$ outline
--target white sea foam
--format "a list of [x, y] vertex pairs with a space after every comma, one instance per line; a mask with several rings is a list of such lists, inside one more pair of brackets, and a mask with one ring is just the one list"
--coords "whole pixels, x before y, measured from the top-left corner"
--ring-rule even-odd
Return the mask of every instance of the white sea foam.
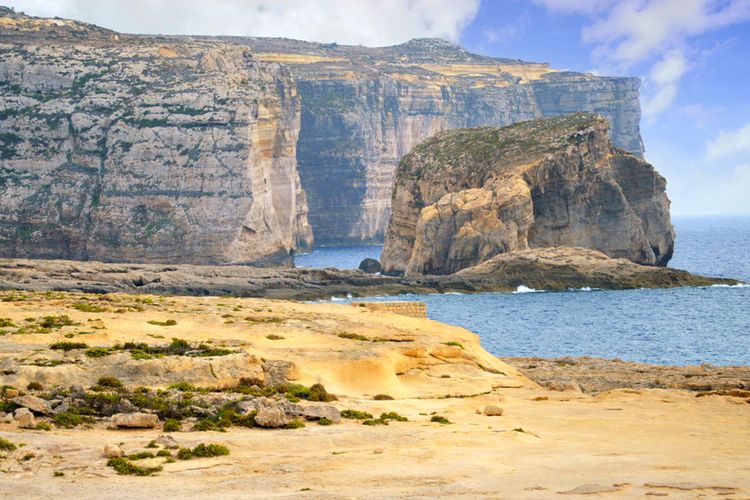
[[538, 290], [524, 286], [525, 285], [519, 285], [516, 290], [512, 293], [528, 293], [543, 292], [543, 290]]
[[710, 285], [711, 288], [743, 288], [750, 287], [750, 283], [739, 283], [735, 285], [722, 284], [718, 284]]
[[598, 291], [601, 289], [589, 287], [583, 287], [581, 288], [572, 288], [568, 289], [569, 291], [580, 292], [585, 292]]

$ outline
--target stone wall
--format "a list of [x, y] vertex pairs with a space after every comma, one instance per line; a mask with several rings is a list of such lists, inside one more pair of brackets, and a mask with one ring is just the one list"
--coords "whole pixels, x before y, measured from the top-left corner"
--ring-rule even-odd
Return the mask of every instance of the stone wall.
[[427, 308], [424, 302], [411, 301], [407, 302], [403, 301], [397, 302], [355, 302], [351, 304], [356, 307], [363, 307], [373, 311], [383, 311], [418, 318], [427, 318]]

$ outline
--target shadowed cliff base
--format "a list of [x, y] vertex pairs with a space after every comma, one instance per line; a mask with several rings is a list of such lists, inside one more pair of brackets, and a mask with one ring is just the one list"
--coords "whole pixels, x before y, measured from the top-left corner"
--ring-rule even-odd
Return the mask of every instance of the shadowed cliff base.
[[589, 287], [603, 289], [661, 288], [684, 286], [736, 285], [738, 281], [730, 279], [703, 277], [680, 270], [637, 265], [625, 259], [613, 259], [590, 249], [559, 247], [528, 250], [503, 254], [475, 267], [447, 276], [422, 276], [407, 278], [368, 274], [358, 270], [318, 269], [274, 269], [237, 266], [211, 266], [136, 264], [114, 264], [95, 262], [8, 259], [0, 260], [0, 289], [79, 291], [99, 293], [119, 292], [173, 295], [199, 295], [261, 297], [301, 300], [317, 300], [351, 295], [356, 297], [418, 293], [515, 291], [520, 285], [540, 290], [559, 291]]

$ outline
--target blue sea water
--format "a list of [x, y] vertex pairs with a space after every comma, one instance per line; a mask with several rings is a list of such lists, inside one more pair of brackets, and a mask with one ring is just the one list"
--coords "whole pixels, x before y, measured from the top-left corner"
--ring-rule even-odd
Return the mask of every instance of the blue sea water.
[[[740, 287], [697, 287], [659, 290], [591, 291], [420, 295], [403, 295], [395, 297], [377, 297], [370, 300], [420, 300], [427, 303], [429, 315], [432, 319], [464, 327], [480, 335], [484, 348], [499, 356], [594, 356], [662, 364], [684, 365], [706, 363], [721, 365], [750, 365], [750, 286]], [[705, 275], [731, 277], [750, 281], [750, 216], [724, 217], [673, 217], [678, 236], [675, 254], [670, 266]], [[364, 257], [378, 258], [382, 247], [323, 248], [297, 258], [300, 266], [355, 268]]]

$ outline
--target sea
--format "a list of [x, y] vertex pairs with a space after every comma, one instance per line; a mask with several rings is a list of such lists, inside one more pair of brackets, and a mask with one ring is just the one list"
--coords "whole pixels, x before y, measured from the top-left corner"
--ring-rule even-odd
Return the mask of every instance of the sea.
[[[412, 294], [368, 298], [375, 301], [418, 300], [427, 303], [429, 318], [463, 327], [478, 334], [485, 349], [497, 356], [538, 356], [543, 357], [592, 356], [667, 365], [750, 365], [750, 285], [612, 291], [589, 289], [552, 292], [521, 287], [513, 293], [449, 294]], [[750, 216], [673, 216], [677, 235], [675, 253], [668, 266], [704, 275], [733, 278], [750, 283]], [[342, 269], [356, 268], [365, 257], [379, 258], [382, 246], [316, 248], [312, 253], [297, 256], [296, 265], [300, 267], [336, 267]], [[331, 297], [332, 301], [347, 302], [348, 297]]]

